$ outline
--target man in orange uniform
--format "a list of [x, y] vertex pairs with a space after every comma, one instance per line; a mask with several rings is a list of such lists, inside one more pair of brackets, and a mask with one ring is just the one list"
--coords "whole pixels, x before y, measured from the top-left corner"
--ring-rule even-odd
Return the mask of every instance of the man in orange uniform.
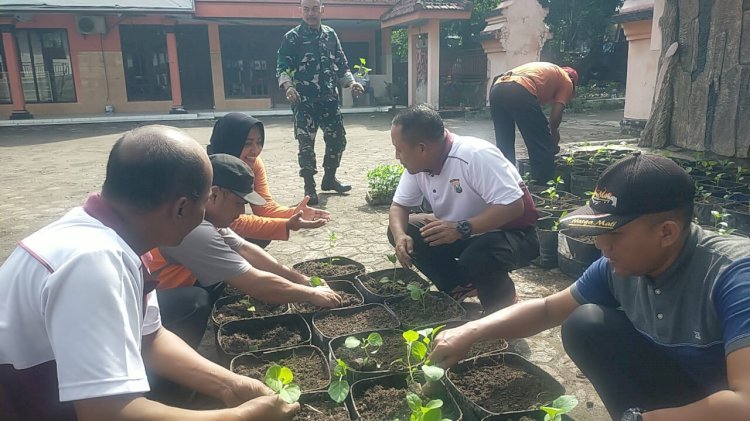
[[[578, 74], [574, 69], [544, 62], [532, 62], [515, 68], [499, 76], [491, 89], [489, 99], [492, 117], [495, 129], [496, 144], [508, 160], [515, 164], [515, 126], [518, 126], [528, 150], [531, 167], [531, 178], [537, 184], [543, 185], [554, 177], [554, 156], [560, 150], [558, 145], [560, 140], [559, 127], [564, 109], [573, 97], [578, 81]], [[552, 103], [550, 117], [548, 121], [541, 107]]]

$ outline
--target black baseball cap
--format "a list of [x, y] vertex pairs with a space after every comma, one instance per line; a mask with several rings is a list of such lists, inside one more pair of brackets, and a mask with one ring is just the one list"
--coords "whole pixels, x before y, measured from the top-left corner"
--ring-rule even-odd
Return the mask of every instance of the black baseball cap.
[[242, 160], [234, 156], [226, 154], [214, 154], [209, 156], [213, 169], [213, 178], [212, 185], [218, 186], [229, 190], [243, 199], [248, 203], [255, 205], [263, 205], [267, 202], [258, 193], [254, 191], [254, 175], [249, 166], [245, 164]]
[[609, 166], [600, 176], [593, 194], [589, 200], [589, 204], [580, 208], [560, 219], [561, 227], [571, 235], [595, 236], [612, 231], [643, 215], [663, 212], [681, 208], [694, 202], [695, 186], [691, 177], [672, 160], [658, 155], [646, 154], [637, 151]]

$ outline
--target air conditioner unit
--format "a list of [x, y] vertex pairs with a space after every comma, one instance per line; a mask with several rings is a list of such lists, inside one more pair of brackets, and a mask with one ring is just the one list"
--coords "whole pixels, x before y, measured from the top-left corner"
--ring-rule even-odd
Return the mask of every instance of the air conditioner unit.
[[107, 32], [106, 21], [104, 16], [76, 16], [76, 27], [78, 32], [85, 35], [90, 34], [104, 34]]

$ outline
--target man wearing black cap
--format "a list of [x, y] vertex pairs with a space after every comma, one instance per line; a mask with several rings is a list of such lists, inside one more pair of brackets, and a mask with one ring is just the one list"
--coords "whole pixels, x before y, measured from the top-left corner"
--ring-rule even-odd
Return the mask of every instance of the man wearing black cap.
[[671, 160], [659, 156], [636, 153], [610, 166], [601, 176], [590, 203], [560, 220], [570, 235], [596, 235], [596, 245], [604, 254], [570, 288], [548, 297], [528, 301], [497, 312], [485, 318], [445, 332], [438, 337], [431, 361], [446, 367], [461, 359], [475, 340], [492, 337], [517, 338], [529, 336], [561, 324], [563, 344], [568, 354], [593, 384], [613, 419], [632, 420], [747, 420], [750, 409], [750, 240], [707, 232], [691, 222], [695, 189], [692, 179]]
[[263, 249], [241, 238], [227, 227], [240, 215], [244, 213], [246, 204], [263, 205], [264, 199], [253, 190], [253, 172], [241, 159], [226, 154], [210, 155], [213, 172], [213, 181], [206, 209], [204, 221], [196, 228], [176, 247], [162, 247], [152, 250], [153, 260], [148, 267], [159, 282], [157, 289], [164, 324], [194, 347], [198, 346], [203, 335], [212, 305], [223, 289], [223, 280], [250, 296], [268, 303], [310, 302], [321, 307], [335, 307], [340, 305], [340, 297], [328, 287], [309, 287], [309, 277], [281, 264]]

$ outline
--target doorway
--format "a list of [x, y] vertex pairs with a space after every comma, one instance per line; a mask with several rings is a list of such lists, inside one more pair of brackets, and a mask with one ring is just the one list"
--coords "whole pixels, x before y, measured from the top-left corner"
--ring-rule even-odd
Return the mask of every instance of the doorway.
[[180, 80], [183, 103], [183, 108], [192, 110], [212, 109], [214, 105], [214, 97], [209, 46], [207, 26], [203, 25], [185, 25], [176, 27], [176, 35], [180, 75]]

